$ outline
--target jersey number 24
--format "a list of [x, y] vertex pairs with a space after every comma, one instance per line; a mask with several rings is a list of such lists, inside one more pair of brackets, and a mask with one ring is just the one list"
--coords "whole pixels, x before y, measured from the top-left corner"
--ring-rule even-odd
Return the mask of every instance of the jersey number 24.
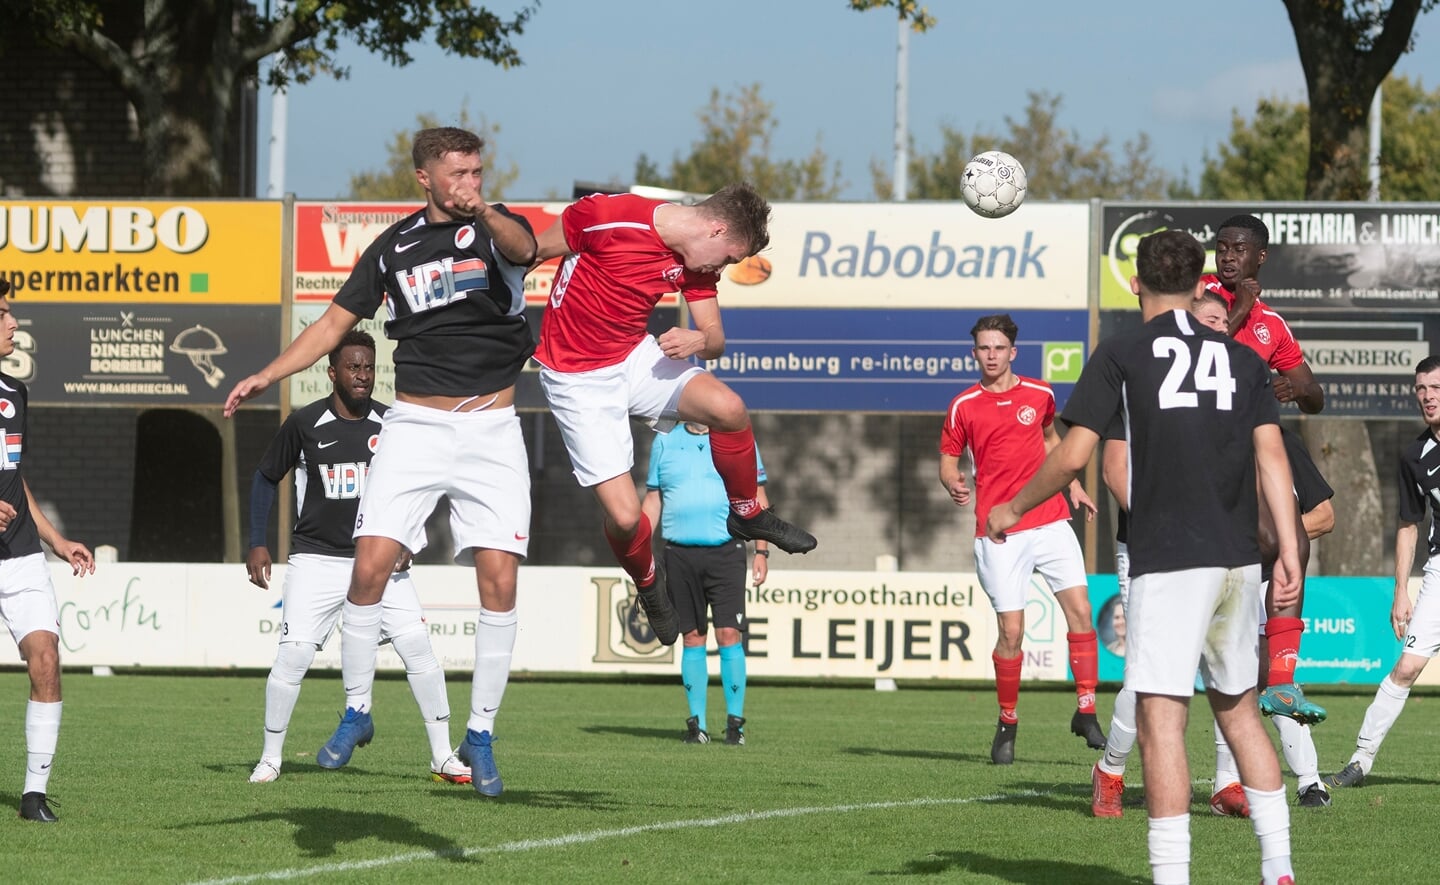
[[[1236, 384], [1231, 372], [1228, 352], [1220, 342], [1203, 340], [1192, 370], [1192, 354], [1186, 343], [1175, 337], [1160, 337], [1153, 342], [1153, 354], [1157, 359], [1170, 359], [1170, 366], [1159, 390], [1159, 405], [1161, 409], [1195, 408], [1199, 407], [1199, 391], [1215, 392], [1217, 410], [1231, 411]], [[1193, 390], [1183, 390], [1188, 379], [1193, 382]]]

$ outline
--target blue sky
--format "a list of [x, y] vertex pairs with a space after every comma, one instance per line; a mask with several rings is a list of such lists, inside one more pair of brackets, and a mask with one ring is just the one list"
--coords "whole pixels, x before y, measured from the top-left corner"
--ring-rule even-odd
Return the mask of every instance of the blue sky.
[[[345, 81], [318, 80], [290, 90], [284, 189], [307, 199], [345, 196], [351, 173], [381, 167], [393, 133], [412, 130], [420, 112], [453, 122], [462, 106], [502, 128], [495, 141], [500, 165], [518, 165], [520, 176], [505, 194], [509, 200], [568, 198], [573, 181], [629, 180], [641, 152], [665, 165], [701, 136], [697, 116], [715, 87], [728, 94], [756, 82], [779, 120], [772, 156], [801, 159], [819, 143], [841, 166], [845, 200], [871, 199], [870, 162], [891, 166], [895, 103], [897, 28], [890, 11], [852, 12], [843, 0], [731, 0], [721, 3], [680, 0], [545, 0], [517, 45], [526, 64], [507, 71], [482, 62], [457, 60], [427, 46], [413, 51], [417, 61], [399, 70], [351, 45], [341, 51], [353, 74]], [[1023, 115], [1029, 90], [1061, 95], [1060, 123], [1087, 141], [1108, 135], [1115, 146], [1146, 132], [1160, 166], [1194, 180], [1208, 152], [1228, 136], [1232, 111], [1249, 117], [1262, 96], [1304, 100], [1304, 80], [1282, 0], [1209, 0], [1205, 2], [1014, 0], [1004, 4], [930, 0], [937, 28], [910, 38], [908, 125], [918, 151], [934, 150], [940, 144], [940, 127], [1003, 132], [1006, 117]], [[1433, 89], [1440, 84], [1440, 11], [1419, 18], [1415, 48], [1395, 68]], [[268, 179], [269, 100], [261, 96], [260, 193]], [[513, 10], [511, 0], [486, 0], [492, 9]]]

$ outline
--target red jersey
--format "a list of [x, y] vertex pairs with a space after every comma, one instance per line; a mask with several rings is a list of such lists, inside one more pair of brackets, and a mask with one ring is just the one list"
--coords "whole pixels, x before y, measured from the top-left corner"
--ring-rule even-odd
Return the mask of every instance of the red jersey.
[[[1301, 365], [1305, 358], [1293, 334], [1281, 316], [1261, 300], [1257, 298], [1242, 326], [1235, 332], [1234, 339], [1248, 346], [1263, 358], [1269, 367], [1279, 372], [1283, 372]], [[1206, 290], [1218, 294], [1225, 299], [1228, 309], [1234, 306], [1235, 296], [1223, 284], [1216, 275], [1208, 274], [1202, 277]]]
[[647, 333], [647, 322], [656, 303], [666, 294], [680, 292], [688, 302], [717, 297], [718, 273], [696, 273], [685, 268], [682, 257], [665, 244], [654, 228], [654, 213], [664, 202], [627, 194], [586, 196], [565, 209], [560, 218], [568, 247], [572, 250], [557, 273], [543, 318], [536, 359], [549, 369], [565, 372], [585, 372], [622, 362]]
[[[983, 537], [989, 510], [995, 505], [1010, 500], [1038, 470], [1046, 457], [1045, 428], [1052, 425], [1056, 413], [1053, 390], [1045, 382], [1018, 376], [1019, 384], [1004, 393], [989, 392], [977, 384], [958, 395], [951, 403], [942, 432], [940, 453], [959, 457], [969, 446], [975, 465], [976, 534]], [[1035, 528], [1070, 518], [1069, 506], [1062, 494], [1058, 493], [1023, 516], [1012, 532]]]

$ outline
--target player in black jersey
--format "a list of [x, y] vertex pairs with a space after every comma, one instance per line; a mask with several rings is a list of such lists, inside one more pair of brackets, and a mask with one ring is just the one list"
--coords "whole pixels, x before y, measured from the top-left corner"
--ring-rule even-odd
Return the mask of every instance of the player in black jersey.
[[[247, 573], [252, 584], [268, 588], [273, 563], [266, 543], [269, 513], [281, 479], [294, 468], [298, 504], [284, 586], [284, 608], [277, 654], [267, 681], [262, 757], [249, 778], [252, 783], [272, 782], [279, 777], [287, 728], [306, 672], [339, 620], [349, 583], [355, 546], [352, 534], [359, 502], [387, 406], [371, 399], [375, 374], [375, 342], [369, 334], [352, 329], [330, 355], [328, 372], [333, 393], [291, 413], [267, 450], [253, 477]], [[434, 653], [416, 591], [410, 578], [407, 555], [397, 567], [383, 596], [382, 640], [389, 640], [404, 663], [411, 688], [421, 711], [431, 750], [431, 774], [436, 781], [471, 783], [471, 771], [450, 749], [449, 725], [450, 711], [443, 671]], [[348, 761], [348, 749], [325, 746], [316, 757], [322, 768], [336, 768]]]
[[[57, 819], [47, 801], [47, 788], [57, 744], [62, 710], [58, 607], [50, 573], [41, 545], [42, 540], [61, 559], [69, 563], [75, 576], [95, 573], [94, 557], [86, 546], [62, 536], [37, 505], [22, 472], [28, 429], [28, 390], [24, 382], [0, 372], [0, 434], [5, 444], [0, 462], [0, 619], [5, 622], [27, 667], [31, 687], [25, 718], [27, 766], [18, 815], [25, 820], [54, 823]], [[0, 358], [14, 352], [14, 335], [18, 326], [7, 298], [11, 284], [0, 278]]]
[[[1292, 485], [1267, 370], [1254, 351], [1197, 323], [1189, 312], [1206, 256], [1192, 235], [1173, 229], [1148, 236], [1139, 243], [1133, 289], [1139, 296], [1145, 325], [1102, 341], [1089, 360], [1062, 415], [1070, 431], [1014, 499], [991, 510], [986, 533], [999, 542], [1025, 511], [1066, 486], [1087, 463], [1118, 411], [1125, 422], [1130, 451], [1128, 544], [1130, 579], [1125, 682], [1137, 695], [1137, 724], [1145, 781], [1151, 867], [1156, 883], [1189, 882], [1189, 780], [1184, 733], [1196, 666], [1200, 666], [1213, 710], [1236, 755], [1260, 846], [1262, 883], [1269, 885], [1291, 880], [1288, 810], [1278, 760], [1260, 721], [1255, 692], [1260, 565], [1257, 482], [1274, 515], [1280, 547], [1272, 583], [1275, 600], [1287, 604], [1298, 594], [1298, 569]], [[1176, 465], [1206, 464], [1205, 472], [1174, 469]]]
[[[1323, 778], [1330, 787], [1360, 787], [1371, 770], [1384, 739], [1402, 711], [1413, 685], [1431, 659], [1440, 653], [1440, 355], [1430, 355], [1416, 365], [1415, 394], [1426, 429], [1403, 450], [1397, 476], [1399, 521], [1395, 541], [1395, 587], [1390, 619], [1395, 636], [1403, 642], [1401, 656], [1388, 675], [1382, 680], [1359, 730], [1355, 752], [1340, 772]], [[1428, 553], [1421, 588], [1412, 607], [1409, 584], [1419, 534], [1418, 528], [1429, 512]]]
[[387, 336], [395, 340], [396, 401], [387, 413], [356, 518], [354, 567], [343, 615], [341, 658], [348, 703], [345, 717], [328, 746], [341, 752], [372, 733], [369, 709], [382, 616], [381, 600], [398, 560], [425, 545], [424, 523], [442, 496], [448, 496], [457, 562], [474, 564], [480, 601], [470, 716], [461, 758], [473, 765], [473, 785], [482, 795], [497, 796], [503, 789], [490, 744], [506, 684], [517, 630], [516, 593], [518, 566], [529, 548], [530, 484], [528, 460], [514, 401], [514, 383], [535, 345], [524, 311], [523, 275], [537, 253], [529, 222], [481, 196], [483, 140], [464, 129], [440, 128], [418, 132], [411, 152], [427, 206], [385, 230], [367, 249], [328, 309], [263, 370], [237, 384], [225, 402], [226, 415], [273, 383], [307, 367], [332, 350], [347, 331], [385, 305]]

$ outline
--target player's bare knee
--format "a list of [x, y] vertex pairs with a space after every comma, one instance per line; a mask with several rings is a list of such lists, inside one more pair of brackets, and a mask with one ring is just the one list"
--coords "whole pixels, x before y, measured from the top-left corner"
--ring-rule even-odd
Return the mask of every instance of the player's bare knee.
[[31, 686], [31, 698], [44, 702], [60, 701], [60, 654], [57, 634], [48, 631], [38, 630], [25, 635], [19, 643], [19, 650], [26, 664]]
[[1411, 688], [1431, 659], [1414, 655], [1403, 655], [1392, 670], [1390, 676], [1391, 681], [1401, 688]]

